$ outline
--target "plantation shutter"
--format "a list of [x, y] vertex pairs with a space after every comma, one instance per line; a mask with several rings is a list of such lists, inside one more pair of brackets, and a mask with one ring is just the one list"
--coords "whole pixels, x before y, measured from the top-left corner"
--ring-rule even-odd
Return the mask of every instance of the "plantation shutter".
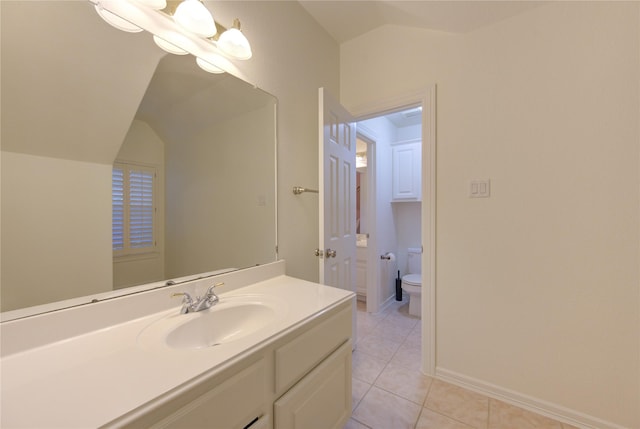
[[130, 199], [129, 222], [129, 231], [130, 247], [135, 249], [149, 247], [153, 247], [153, 213], [154, 209], [153, 200], [153, 172], [141, 170], [132, 170], [129, 171], [129, 193]]
[[113, 219], [112, 226], [113, 248], [116, 256], [145, 252], [155, 248], [154, 225], [155, 218], [154, 183], [156, 175], [155, 168], [122, 163], [116, 163], [113, 168], [112, 183], [112, 205]]
[[124, 169], [119, 167], [114, 167], [112, 175], [112, 230], [113, 250], [123, 250], [125, 245], [125, 239], [124, 235], [125, 225], [125, 221], [124, 217], [125, 207], [124, 178]]

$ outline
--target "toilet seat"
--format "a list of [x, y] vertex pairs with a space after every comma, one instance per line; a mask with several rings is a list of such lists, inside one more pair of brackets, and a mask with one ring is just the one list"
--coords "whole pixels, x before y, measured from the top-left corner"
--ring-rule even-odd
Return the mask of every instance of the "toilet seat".
[[420, 287], [422, 282], [421, 275], [422, 274], [409, 274], [402, 277], [402, 281], [404, 284], [413, 286]]

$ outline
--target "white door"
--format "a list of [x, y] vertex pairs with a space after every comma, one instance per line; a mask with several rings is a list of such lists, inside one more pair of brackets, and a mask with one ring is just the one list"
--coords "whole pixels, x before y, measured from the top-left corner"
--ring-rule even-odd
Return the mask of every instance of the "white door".
[[[356, 169], [355, 161], [356, 145], [355, 123], [352, 117], [324, 88], [319, 88], [319, 182], [320, 186], [319, 213], [319, 259], [320, 283], [355, 292], [356, 288], [355, 270], [356, 252]], [[355, 303], [354, 305], [354, 323], [355, 321]], [[355, 322], [353, 335], [355, 340]]]

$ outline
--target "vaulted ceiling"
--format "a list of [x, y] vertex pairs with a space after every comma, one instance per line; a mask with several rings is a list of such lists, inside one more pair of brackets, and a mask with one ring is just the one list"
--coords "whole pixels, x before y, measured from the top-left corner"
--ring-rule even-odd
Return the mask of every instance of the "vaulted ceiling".
[[383, 25], [390, 24], [458, 33], [465, 33], [513, 16], [532, 8], [545, 4], [541, 1], [462, 1], [452, 0], [446, 1], [416, 0], [410, 1], [396, 0], [334, 1], [300, 0], [301, 4], [328, 33], [340, 44]]

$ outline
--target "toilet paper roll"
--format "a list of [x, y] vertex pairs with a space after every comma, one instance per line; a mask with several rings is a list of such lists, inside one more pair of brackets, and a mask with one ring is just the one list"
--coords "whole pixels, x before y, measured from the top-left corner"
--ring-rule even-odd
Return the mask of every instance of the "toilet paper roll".
[[392, 262], [396, 260], [396, 258], [395, 254], [391, 252], [388, 252], [381, 256], [381, 259]]

